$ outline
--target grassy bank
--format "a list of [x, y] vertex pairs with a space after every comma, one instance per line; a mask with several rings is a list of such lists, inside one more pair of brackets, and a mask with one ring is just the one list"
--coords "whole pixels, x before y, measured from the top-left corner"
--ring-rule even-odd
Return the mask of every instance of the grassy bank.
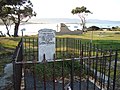
[[90, 42], [94, 43], [92, 44], [97, 44], [103, 47], [104, 48], [110, 48], [111, 47], [115, 49], [117, 48], [120, 49], [120, 31], [92, 31], [94, 32], [90, 31], [88, 32], [84, 33], [86, 34], [78, 35], [62, 35], [57, 37], [75, 38], [81, 38], [83, 42], [87, 42], [85, 41]]
[[[80, 39], [84, 42], [88, 41], [86, 42], [91, 42], [95, 44], [99, 44], [98, 45], [103, 47], [105, 49], [112, 47], [114, 49], [120, 49], [120, 30], [119, 32], [117, 31], [93, 31], [95, 32], [90, 31], [89, 32], [85, 32], [87, 33], [80, 35], [82, 34], [78, 35], [58, 35], [55, 37], [66, 38], [82, 38]], [[0, 74], [3, 70], [3, 68], [5, 64], [11, 62], [12, 60], [12, 56], [15, 49], [15, 48], [20, 40], [21, 37], [15, 38], [4, 37], [0, 37]], [[32, 39], [32, 37], [36, 37], [37, 39], [37, 36], [30, 36]]]
[[18, 42], [19, 42], [20, 38], [14, 38], [4, 37], [0, 37], [0, 75], [3, 71], [3, 67], [4, 69], [5, 64], [12, 62], [12, 56], [16, 46], [17, 46]]

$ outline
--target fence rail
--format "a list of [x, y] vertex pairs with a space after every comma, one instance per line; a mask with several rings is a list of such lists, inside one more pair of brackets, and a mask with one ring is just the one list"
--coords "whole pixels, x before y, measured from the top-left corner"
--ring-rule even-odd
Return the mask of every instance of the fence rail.
[[21, 85], [22, 71], [22, 64], [16, 64], [16, 62], [22, 62], [23, 58], [23, 44], [22, 39], [21, 39], [17, 47], [16, 48], [16, 49], [13, 56], [13, 80], [14, 86], [14, 90], [20, 90], [21, 89]]
[[[116, 80], [116, 70], [117, 64], [118, 54], [117, 50], [113, 50], [111, 47], [109, 50], [105, 50], [100, 47], [97, 45], [90, 43], [86, 42], [82, 42], [80, 39], [66, 38], [56, 38], [56, 53], [53, 55], [54, 59], [52, 62], [47, 61], [45, 57], [45, 55], [43, 55], [43, 62], [39, 62], [38, 59], [38, 39], [32, 38], [33, 39], [28, 38], [24, 38], [24, 44], [21, 39], [21, 41], [16, 49], [15, 54], [17, 51], [17, 54], [13, 55], [17, 57], [13, 59], [15, 60], [13, 62], [14, 70], [14, 85], [15, 90], [21, 90], [15, 87], [20, 87], [21, 80], [22, 76], [22, 68], [24, 71], [24, 76], [25, 90], [68, 90], [68, 88], [71, 88], [71, 90], [116, 90], [115, 84]], [[23, 50], [22, 52], [23, 48], [24, 46], [24, 52]]]

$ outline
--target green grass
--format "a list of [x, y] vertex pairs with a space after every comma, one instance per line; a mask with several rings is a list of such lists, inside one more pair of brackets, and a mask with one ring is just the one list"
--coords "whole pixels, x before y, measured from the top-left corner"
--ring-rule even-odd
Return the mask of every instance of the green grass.
[[12, 56], [16, 46], [17, 46], [18, 42], [19, 42], [20, 38], [14, 38], [4, 37], [0, 37], [0, 74], [2, 74], [3, 70], [5, 64], [12, 62]]
[[[89, 31], [84, 34], [76, 35], [58, 35], [55, 37], [64, 38], [80, 38], [82, 42], [90, 42], [92, 39], [92, 43], [94, 44], [98, 44], [98, 45], [103, 47], [105, 49], [109, 49], [111, 47], [114, 49], [120, 49], [120, 31], [95, 31], [93, 32]], [[15, 49], [15, 48], [20, 40], [21, 37], [16, 38], [4, 37], [0, 37], [0, 65], [3, 65], [0, 68], [3, 67], [4, 64], [7, 63], [11, 62], [12, 61], [11, 57]], [[24, 37], [27, 38], [37, 38], [37, 36], [31, 36], [29, 37]], [[3, 69], [0, 69], [0, 73], [2, 70]], [[29, 45], [27, 42], [27, 46]], [[7, 58], [4, 58], [5, 57]]]
[[5, 54], [13, 52], [15, 49], [15, 48], [17, 45], [20, 39], [21, 38], [10, 38], [6, 37], [8, 38], [4, 37], [0, 37], [0, 50], [1, 48], [0, 52], [1, 50], [0, 55], [3, 54]]
[[[78, 35], [58, 35], [55, 37], [64, 38], [79, 38], [83, 41], [81, 42], [90, 42], [92, 38], [93, 45], [94, 44], [96, 44], [104, 46], [106, 48], [110, 47], [108, 46], [113, 46], [113, 48], [119, 48], [120, 50], [120, 31], [96, 31], [93, 32], [93, 39], [91, 36], [92, 32], [91, 34], [91, 31], [87, 32], [86, 33], [81, 35], [82, 34]], [[13, 52], [15, 48], [20, 40], [20, 37], [16, 38], [2, 37], [0, 37], [0, 55], [4, 53], [6, 53]], [[33, 37], [37, 38], [37, 36], [31, 36], [30, 38], [34, 38]], [[27, 37], [25, 38], [29, 38], [30, 37]], [[102, 32], [101, 36], [100, 34]]]
[[104, 49], [112, 47], [113, 49], [117, 49], [115, 48], [120, 49], [120, 31], [93, 31], [93, 35], [91, 31], [89, 31], [87, 32], [86, 33], [81, 35], [82, 34], [78, 35], [66, 35], [56, 36], [62, 38], [62, 37], [69, 38], [79, 38], [83, 41], [81, 42], [87, 42], [85, 41], [90, 42], [92, 41], [93, 44], [97, 44], [103, 47]]
[[[93, 35], [91, 31], [90, 31], [86, 32], [87, 33], [80, 35], [82, 34], [78, 35], [58, 35], [55, 37], [64, 38], [77, 38], [82, 39], [80, 40], [84, 43], [87, 42], [91, 42], [91, 39], [93, 44], [97, 44], [98, 45], [104, 49], [108, 49], [112, 47], [112, 49], [116, 49], [116, 48], [120, 50], [120, 31], [95, 31], [94, 30]], [[0, 37], [0, 76], [3, 72], [3, 69], [5, 64], [12, 62], [12, 56], [15, 49], [17, 45], [20, 40], [21, 37], [15, 38], [4, 37]], [[56, 61], [55, 70], [55, 75], [59, 77], [60, 77], [61, 72], [60, 74], [60, 71], [59, 73], [57, 69], [61, 69], [59, 70], [61, 71], [62, 61], [61, 63], [57, 63]], [[49, 74], [47, 74], [48, 76], [46, 77], [51, 77], [52, 72], [50, 68], [51, 67], [52, 69], [52, 63], [49, 64], [48, 63], [46, 68], [48, 69], [45, 71]], [[43, 69], [42, 65], [40, 66], [41, 65], [36, 65], [36, 72], [40, 74], [37, 75], [42, 75]], [[65, 62], [65, 69], [64, 69], [66, 73], [65, 72], [65, 76], [66, 74], [67, 76], [70, 71], [69, 68], [70, 67], [66, 65], [71, 62]], [[119, 83], [120, 78], [119, 80], [120, 72], [118, 68], [117, 73], [117, 79]], [[76, 70], [75, 72], [77, 73], [77, 69], [80, 67], [78, 63], [76, 61], [75, 65], [76, 63], [75, 67], [76, 65], [75, 69], [76, 67], [75, 71]], [[32, 39], [33, 37], [37, 39], [37, 36], [32, 36], [28, 37], [24, 37], [26, 38], [30, 38]], [[29, 46], [29, 42], [29, 41], [28, 40], [26, 45]], [[113, 72], [111, 70], [111, 76]], [[31, 41], [30, 41], [31, 44], [33, 42]], [[34, 45], [37, 46], [37, 44]], [[59, 51], [60, 48], [58, 48]], [[117, 65], [120, 66], [120, 64]], [[119, 56], [120, 58], [120, 53]], [[57, 46], [59, 47], [59, 45]]]

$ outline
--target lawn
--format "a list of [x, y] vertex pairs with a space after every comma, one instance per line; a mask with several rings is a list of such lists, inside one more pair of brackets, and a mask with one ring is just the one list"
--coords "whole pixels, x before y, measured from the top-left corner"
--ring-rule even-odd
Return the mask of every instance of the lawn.
[[[101, 46], [105, 49], [107, 49], [111, 47], [111, 48], [116, 49], [116, 48], [120, 50], [120, 31], [92, 31], [94, 32], [90, 31], [88, 32], [83, 33], [85, 34], [75, 35], [56, 35], [56, 37], [63, 38], [80, 38], [82, 42], [92, 42], [94, 44], [99, 44], [97, 45]], [[15, 49], [15, 48], [20, 40], [21, 37], [16, 38], [8, 37], [0, 37], [0, 73], [4, 70], [2, 69], [5, 64], [11, 62], [12, 62], [12, 56]], [[38, 37], [36, 36], [30, 36], [30, 39], [31, 38], [35, 37], [36, 38]], [[29, 38], [29, 37], [25, 37], [25, 38]]]
[[19, 42], [20, 38], [14, 38], [4, 37], [0, 37], [0, 76], [3, 71], [3, 67], [4, 69], [5, 64], [12, 62], [12, 56], [16, 46], [17, 46], [18, 42]]
[[92, 31], [94, 32], [90, 31], [88, 32], [84, 33], [86, 34], [78, 35], [64, 35], [58, 36], [56, 37], [60, 37], [63, 38], [61, 37], [68, 38], [81, 38], [83, 42], [92, 42], [93, 44], [97, 44], [101, 46], [106, 49], [107, 48], [113, 47], [111, 48], [115, 49], [117, 49], [115, 48], [120, 49], [120, 31]]

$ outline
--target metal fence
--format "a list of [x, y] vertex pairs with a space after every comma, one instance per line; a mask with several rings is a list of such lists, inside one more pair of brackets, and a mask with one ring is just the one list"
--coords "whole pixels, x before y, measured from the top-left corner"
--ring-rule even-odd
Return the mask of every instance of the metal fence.
[[[35, 38], [24, 38], [24, 43], [22, 43], [17, 46], [21, 48], [21, 49], [16, 48], [16, 52], [20, 52], [14, 56], [19, 57], [13, 62], [14, 68], [14, 82], [15, 90], [21, 90], [15, 87], [21, 87], [21, 81], [20, 81], [22, 77], [21, 75], [23, 74], [24, 80], [24, 89], [27, 90], [116, 90], [115, 84], [116, 80], [116, 71], [118, 55], [117, 50], [111, 50], [113, 49], [105, 50], [104, 50], [97, 45], [87, 42], [81, 41], [80, 39], [68, 38], [56, 38], [56, 53], [53, 55], [54, 59], [51, 63], [45, 59], [45, 55], [43, 55], [43, 62], [38, 62], [38, 40]], [[20, 56], [24, 54], [24, 57]], [[24, 72], [22, 74], [22, 68]], [[24, 46], [24, 50], [22, 53], [23, 48]], [[23, 45], [23, 47], [21, 46], [19, 45]]]
[[17, 46], [13, 56], [13, 78], [14, 90], [20, 90], [21, 89], [21, 85], [22, 71], [22, 64], [16, 64], [16, 62], [22, 62], [23, 58], [23, 45], [22, 38], [18, 44], [18, 46]]

